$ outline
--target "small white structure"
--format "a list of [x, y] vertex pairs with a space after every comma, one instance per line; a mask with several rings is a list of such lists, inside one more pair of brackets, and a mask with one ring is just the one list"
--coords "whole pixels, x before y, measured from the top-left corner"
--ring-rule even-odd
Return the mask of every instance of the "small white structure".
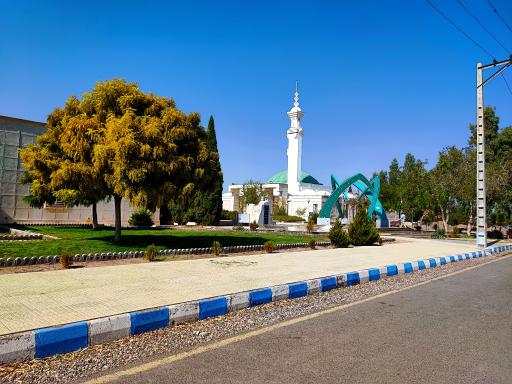
[[[288, 169], [276, 174], [267, 180], [261, 187], [268, 192], [271, 211], [279, 207], [284, 207], [289, 215], [298, 215], [306, 219], [310, 213], [318, 213], [331, 192], [331, 188], [323, 185], [315, 178], [302, 170], [302, 141], [304, 137], [304, 130], [301, 123], [304, 114], [299, 106], [299, 92], [296, 84], [293, 107], [287, 113], [291, 122], [287, 134], [288, 143], [287, 156]], [[243, 192], [243, 184], [234, 184], [229, 187], [229, 192], [223, 193], [223, 208], [227, 210], [247, 211], [247, 207], [242, 207], [240, 203], [240, 197]]]
[[272, 219], [270, 205], [269, 201], [262, 201], [258, 204], [248, 204], [246, 208], [246, 212], [249, 216], [249, 223], [255, 222], [259, 225], [268, 225], [272, 223]]

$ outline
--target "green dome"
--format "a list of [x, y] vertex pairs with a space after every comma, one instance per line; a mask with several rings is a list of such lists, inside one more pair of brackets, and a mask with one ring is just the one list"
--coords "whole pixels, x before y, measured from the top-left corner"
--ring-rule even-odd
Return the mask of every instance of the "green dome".
[[[267, 181], [268, 184], [287, 184], [288, 179], [287, 181], [288, 172], [286, 170], [278, 173], [273, 176], [269, 179]], [[302, 170], [300, 178], [300, 182], [305, 183], [313, 184], [322, 185], [319, 181], [309, 174], [303, 171]]]

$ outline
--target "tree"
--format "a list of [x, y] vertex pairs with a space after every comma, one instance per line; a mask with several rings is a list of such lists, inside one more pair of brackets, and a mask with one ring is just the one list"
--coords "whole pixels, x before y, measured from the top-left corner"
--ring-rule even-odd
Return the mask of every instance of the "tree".
[[96, 203], [105, 198], [105, 185], [100, 174], [97, 173], [92, 164], [92, 151], [98, 136], [98, 125], [95, 120], [84, 115], [80, 110], [80, 103], [75, 96], [67, 100], [64, 108], [57, 108], [48, 117], [46, 132], [38, 138], [37, 144], [29, 146], [20, 152], [20, 156], [25, 166], [26, 171], [21, 180], [25, 183], [31, 183], [31, 194], [26, 200], [32, 207], [42, 207], [45, 202], [50, 203], [60, 200], [68, 207], [78, 205], [92, 206], [93, 227], [95, 230], [98, 226]]
[[219, 157], [215, 127], [213, 116], [210, 116], [208, 127], [205, 133], [205, 142], [210, 155], [210, 161], [205, 166], [205, 173], [213, 176], [210, 183], [199, 188], [195, 187], [190, 195], [186, 196], [178, 201], [171, 201], [167, 207], [173, 220], [180, 223], [193, 222], [197, 222], [203, 225], [213, 225], [218, 223], [221, 217], [222, 211], [222, 195], [223, 177]]
[[242, 205], [251, 204], [259, 204], [264, 194], [261, 182], [250, 180], [243, 184], [242, 191], [241, 201]]
[[358, 209], [357, 213], [353, 220], [350, 224], [348, 230], [348, 234], [351, 242], [354, 246], [358, 246], [371, 245], [375, 243], [380, 240], [380, 235], [372, 219], [367, 218], [367, 213], [365, 209]]
[[436, 204], [437, 209], [441, 216], [445, 232], [448, 233], [448, 223], [450, 215], [454, 207], [458, 202], [457, 197], [458, 191], [467, 176], [463, 172], [462, 165], [465, 160], [463, 151], [462, 151], [453, 146], [445, 149], [439, 153], [439, 158], [437, 164], [431, 172], [430, 177], [432, 185], [431, 192]]
[[330, 229], [328, 237], [335, 248], [344, 248], [350, 246], [350, 240], [349, 236], [345, 230], [343, 229], [342, 225], [338, 219], [336, 219], [335, 223]]
[[32, 181], [31, 193], [40, 199], [54, 198], [61, 195], [70, 200], [75, 197], [80, 201], [87, 199], [93, 201], [99, 198], [113, 198], [115, 209], [115, 241], [121, 241], [121, 202], [124, 197], [133, 205], [153, 211], [160, 206], [189, 196], [195, 189], [199, 190], [212, 183], [219, 176], [207, 171], [210, 164], [214, 163], [215, 154], [211, 153], [206, 142], [206, 131], [199, 125], [200, 119], [197, 113], [185, 114], [177, 108], [172, 99], [143, 93], [135, 83], [128, 83], [121, 79], [116, 79], [99, 83], [80, 100], [71, 97], [64, 111], [57, 108], [48, 120], [48, 131], [36, 145], [27, 149], [27, 158], [39, 154], [42, 161], [32, 160], [26, 161], [27, 179]]

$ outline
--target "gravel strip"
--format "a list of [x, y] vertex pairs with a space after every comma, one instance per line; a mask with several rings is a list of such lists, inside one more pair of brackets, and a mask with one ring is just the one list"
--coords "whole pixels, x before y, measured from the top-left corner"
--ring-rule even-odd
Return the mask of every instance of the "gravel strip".
[[505, 254], [501, 254], [497, 257], [492, 255], [481, 258], [461, 261], [430, 269], [345, 288], [332, 290], [327, 292], [292, 300], [285, 300], [245, 309], [222, 316], [201, 321], [188, 323], [126, 338], [105, 344], [93, 346], [87, 349], [63, 355], [27, 362], [0, 366], [0, 383], [66, 383], [83, 381], [95, 375], [126, 366], [152, 360], [164, 355], [174, 354], [209, 342], [216, 341], [292, 318], [316, 312], [333, 306], [349, 303], [382, 293], [408, 286], [499, 258]]

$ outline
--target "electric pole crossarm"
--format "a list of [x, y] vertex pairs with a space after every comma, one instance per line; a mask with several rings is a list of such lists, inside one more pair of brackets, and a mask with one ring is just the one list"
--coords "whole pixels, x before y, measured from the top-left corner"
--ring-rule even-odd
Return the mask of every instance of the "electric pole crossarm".
[[[485, 80], [480, 84], [476, 86], [478, 87], [482, 87], [487, 83], [499, 75], [510, 66], [511, 66], [512, 62], [509, 61], [508, 63], [498, 70], [495, 73]], [[482, 69], [484, 69], [483, 66]]]
[[511, 63], [512, 61], [512, 54], [511, 57], [509, 59], [500, 61], [496, 61], [490, 64], [485, 65], [479, 64], [479, 68], [483, 69], [487, 69], [487, 68], [499, 66], [504, 64]]

